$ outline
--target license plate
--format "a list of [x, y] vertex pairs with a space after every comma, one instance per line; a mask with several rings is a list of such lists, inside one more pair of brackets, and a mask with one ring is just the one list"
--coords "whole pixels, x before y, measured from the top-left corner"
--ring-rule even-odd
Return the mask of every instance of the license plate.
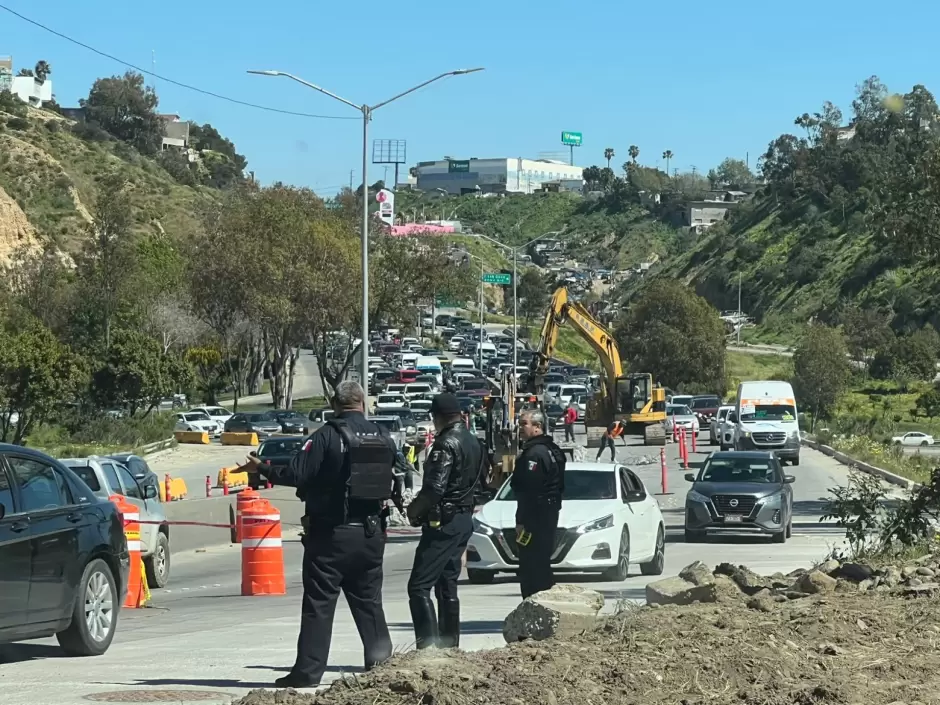
[[744, 520], [742, 516], [729, 515], [725, 517], [725, 523], [740, 523]]

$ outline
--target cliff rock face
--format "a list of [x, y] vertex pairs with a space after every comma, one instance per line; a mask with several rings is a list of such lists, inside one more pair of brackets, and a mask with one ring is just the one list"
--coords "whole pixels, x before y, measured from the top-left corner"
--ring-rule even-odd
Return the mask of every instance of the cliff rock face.
[[5, 266], [9, 265], [14, 254], [23, 247], [39, 248], [39, 241], [35, 229], [29, 222], [26, 215], [19, 206], [4, 190], [0, 187], [0, 265]]

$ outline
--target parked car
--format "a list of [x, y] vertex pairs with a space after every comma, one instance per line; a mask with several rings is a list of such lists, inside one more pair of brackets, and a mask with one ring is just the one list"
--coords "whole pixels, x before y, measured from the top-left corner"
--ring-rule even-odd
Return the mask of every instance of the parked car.
[[699, 473], [687, 473], [685, 479], [693, 484], [686, 497], [685, 542], [696, 542], [713, 533], [745, 533], [770, 535], [774, 543], [785, 543], [791, 534], [793, 503], [792, 483], [796, 480], [793, 475], [784, 475], [780, 461], [773, 451], [718, 451], [707, 457]]
[[120, 607], [126, 594], [130, 562], [122, 517], [113, 503], [92, 493], [87, 485], [70, 469], [47, 455], [25, 447], [0, 444], [0, 613], [0, 644], [55, 635], [65, 654], [73, 656], [91, 656], [106, 653], [115, 634]]
[[122, 495], [138, 509], [142, 521], [149, 522], [141, 525], [141, 555], [147, 575], [148, 586], [162, 588], [169, 583], [171, 569], [170, 552], [170, 534], [163, 504], [159, 500], [159, 490], [153, 485], [141, 486], [124, 464], [110, 458], [101, 456], [91, 456], [87, 458], [77, 458], [61, 459], [61, 463], [73, 471], [88, 487], [95, 496], [104, 499], [114, 495]]
[[710, 445], [720, 445], [724, 451], [726, 444], [722, 441], [725, 431], [724, 426], [730, 413], [734, 411], [734, 405], [728, 405], [719, 407], [715, 415], [710, 419], [709, 426], [709, 439]]
[[896, 445], [924, 447], [934, 445], [935, 441], [933, 436], [919, 432], [909, 432], [902, 435], [893, 437], [891, 442]]
[[190, 411], [176, 414], [177, 421], [173, 431], [196, 432], [202, 432], [207, 433], [212, 436], [217, 436], [221, 433], [222, 425], [211, 419], [208, 414], [201, 411]]
[[288, 467], [295, 454], [303, 447], [305, 440], [304, 436], [287, 436], [267, 439], [260, 444], [257, 451], [252, 451], [252, 455], [260, 458], [267, 467]]
[[298, 412], [291, 410], [277, 410], [271, 412], [274, 418], [280, 425], [280, 432], [290, 434], [304, 434], [308, 433], [309, 421], [308, 417]]
[[[663, 518], [656, 498], [650, 495], [637, 475], [625, 466], [607, 463], [582, 462], [566, 464], [562, 504], [551, 562], [554, 569], [569, 572], [600, 572], [609, 580], [623, 581], [628, 577], [630, 564], [639, 564], [643, 575], [661, 575], [664, 569], [665, 533]], [[468, 579], [474, 583], [490, 583], [499, 572], [516, 572], [518, 568], [518, 547], [516, 543], [516, 501], [508, 479], [492, 501], [487, 503], [473, 518], [474, 531], [469, 542], [467, 554]]]
[[687, 432], [697, 434], [699, 430], [699, 421], [697, 417], [688, 406], [683, 405], [667, 404], [666, 409], [666, 418], [665, 425], [667, 434], [672, 434], [680, 429], [684, 428]]
[[271, 412], [238, 412], [226, 423], [224, 430], [228, 433], [255, 433], [261, 438], [265, 438], [273, 434], [280, 433], [281, 426]]
[[189, 409], [193, 412], [200, 412], [204, 413], [217, 423], [220, 428], [224, 427], [225, 422], [233, 415], [233, 412], [221, 406], [202, 406]]

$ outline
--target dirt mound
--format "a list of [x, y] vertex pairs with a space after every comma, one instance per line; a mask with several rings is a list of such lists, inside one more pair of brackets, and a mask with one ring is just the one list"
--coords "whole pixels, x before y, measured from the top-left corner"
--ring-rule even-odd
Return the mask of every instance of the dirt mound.
[[35, 230], [20, 206], [0, 187], [0, 264], [8, 264], [16, 251], [22, 247], [32, 248], [37, 246], [38, 240]]
[[[717, 602], [684, 606], [632, 607], [600, 623], [596, 630], [566, 641], [521, 642], [497, 650], [466, 653], [430, 650], [399, 655], [369, 674], [346, 675], [322, 693], [254, 691], [235, 705], [583, 705], [590, 703], [653, 705], [736, 703], [743, 705], [838, 705], [936, 702], [940, 686], [940, 672], [935, 668], [940, 652], [940, 602], [931, 593], [903, 584], [873, 586], [863, 570], [837, 564], [825, 566], [842, 577], [835, 579], [819, 570], [765, 579], [769, 588], [755, 584], [760, 576], [752, 573], [718, 574], [722, 586]], [[797, 583], [816, 594], [785, 588], [783, 583]]]

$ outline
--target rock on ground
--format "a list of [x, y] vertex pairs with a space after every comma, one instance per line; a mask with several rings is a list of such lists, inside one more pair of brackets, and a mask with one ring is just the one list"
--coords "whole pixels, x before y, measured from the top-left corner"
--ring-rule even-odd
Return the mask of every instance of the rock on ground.
[[675, 577], [655, 581], [646, 585], [646, 600], [649, 605], [689, 605], [695, 602], [716, 602], [720, 593], [714, 582], [699, 585], [679, 577]]
[[559, 584], [548, 590], [537, 593], [524, 600], [506, 617], [503, 627], [503, 635], [508, 644], [529, 639], [541, 640], [553, 637], [565, 638], [576, 635], [594, 628], [597, 616], [604, 604], [604, 597], [598, 592], [575, 585]]

